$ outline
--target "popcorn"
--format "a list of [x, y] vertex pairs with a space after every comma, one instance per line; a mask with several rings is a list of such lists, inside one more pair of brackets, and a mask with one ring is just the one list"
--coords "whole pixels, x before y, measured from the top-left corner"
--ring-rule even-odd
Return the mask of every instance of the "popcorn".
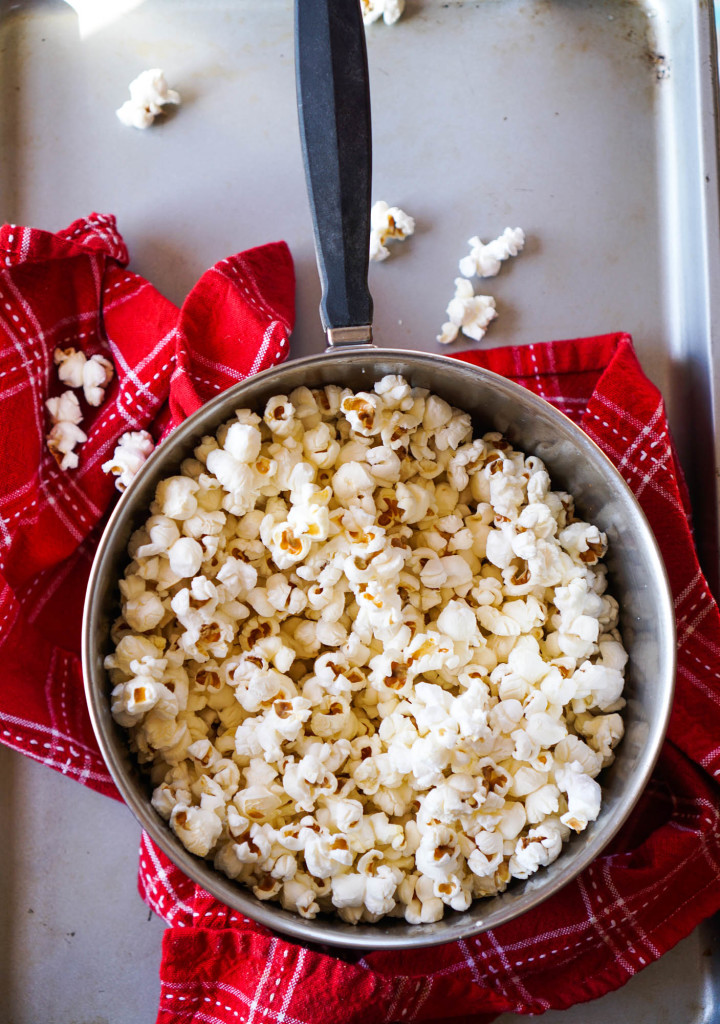
[[572, 680], [576, 688], [574, 706], [578, 705], [582, 699], [590, 707], [594, 707], [604, 711], [610, 710], [618, 700], [622, 692], [624, 679], [621, 671], [598, 662], [594, 664], [588, 661], [584, 661], [573, 675]]
[[[283, 573], [276, 573], [267, 578], [265, 590], [267, 601], [274, 611], [296, 614], [302, 610], [306, 602], [306, 598], [302, 591], [292, 585]], [[296, 596], [301, 599], [297, 601]]]
[[555, 782], [559, 789], [567, 795], [568, 811], [560, 817], [560, 821], [577, 832], [583, 831], [590, 821], [595, 821], [600, 811], [601, 793], [599, 784], [582, 770], [582, 765], [577, 761], [573, 761], [568, 764], [556, 766], [555, 773]]
[[304, 918], [311, 919], [315, 917], [319, 911], [319, 905], [315, 902], [316, 890], [309, 876], [303, 873], [299, 873], [292, 879], [283, 884], [280, 896], [280, 902], [284, 909], [294, 911]]
[[84, 353], [73, 348], [64, 349], [56, 348], [53, 354], [54, 363], [58, 368], [58, 376], [61, 381], [72, 388], [81, 388], [83, 384], [83, 373], [87, 358]]
[[363, 20], [365, 25], [369, 25], [382, 18], [386, 24], [391, 25], [398, 21], [404, 10], [405, 4], [405, 0], [361, 0]]
[[268, 900], [277, 898], [282, 888], [282, 881], [274, 879], [272, 875], [263, 877], [260, 883], [252, 886], [253, 894], [259, 899], [264, 900]]
[[[390, 207], [385, 201], [376, 201], [371, 208], [370, 231], [370, 261], [383, 261], [390, 255], [385, 243], [390, 240], [402, 241], [414, 233], [416, 221], [397, 207]], [[384, 11], [383, 0], [363, 0], [364, 8], [371, 11], [372, 15], [366, 14], [364, 19], [376, 20], [382, 13], [387, 23], [397, 20], [403, 8], [397, 0], [384, 0]], [[389, 22], [387, 13], [391, 10], [398, 12]]]
[[375, 506], [372, 497], [372, 492], [375, 487], [375, 481], [371, 472], [361, 462], [351, 461], [343, 464], [337, 469], [333, 477], [332, 487], [336, 500], [341, 503], [346, 503], [351, 506], [358, 506], [373, 514]]
[[325, 796], [324, 801], [329, 823], [339, 832], [346, 833], [356, 828], [362, 820], [364, 812], [364, 805], [358, 800], [350, 799], [333, 796]]
[[263, 418], [275, 437], [286, 438], [292, 434], [295, 426], [295, 408], [285, 395], [279, 395], [270, 399], [266, 406]]
[[395, 905], [394, 895], [398, 884], [402, 876], [400, 870], [383, 863], [379, 863], [383, 858], [383, 854], [373, 850], [363, 855], [358, 864], [361, 875], [365, 875], [365, 884], [364, 903], [369, 913], [381, 916], [389, 913]]
[[486, 295], [475, 295], [472, 284], [464, 277], [455, 279], [455, 295], [448, 305], [446, 312], [449, 320], [442, 325], [441, 331], [436, 340], [441, 344], [448, 344], [455, 341], [461, 331], [469, 338], [478, 341], [484, 337], [489, 324], [497, 315], [494, 298]]
[[137, 473], [154, 449], [154, 442], [151, 435], [145, 430], [124, 433], [119, 439], [111, 459], [101, 465], [102, 471], [116, 477], [115, 486], [121, 492], [127, 488]]
[[438, 396], [430, 394], [426, 400], [423, 413], [422, 424], [424, 430], [430, 433], [434, 432], [449, 422], [453, 414], [453, 408], [443, 399]]
[[130, 97], [116, 112], [119, 119], [125, 126], [146, 129], [151, 125], [157, 115], [164, 112], [163, 107], [168, 104], [180, 105], [181, 100], [180, 95], [174, 90], [169, 89], [164, 73], [160, 68], [145, 70], [129, 84]]
[[321, 422], [321, 416], [319, 412], [317, 400], [310, 389], [304, 386], [300, 386], [289, 395], [289, 399], [295, 409], [295, 413], [297, 418], [302, 421], [305, 430], [311, 429], [316, 426]]
[[475, 875], [483, 877], [494, 872], [502, 863], [504, 851], [504, 839], [501, 833], [480, 829], [474, 836], [475, 849], [471, 851], [467, 859], [468, 866]]
[[460, 852], [457, 834], [449, 827], [440, 825], [430, 827], [423, 835], [415, 856], [415, 862], [420, 872], [433, 880], [443, 882], [459, 867]]
[[229, 426], [223, 447], [231, 456], [239, 462], [247, 464], [255, 463], [260, 456], [262, 437], [259, 429], [252, 424], [236, 422]]
[[613, 758], [612, 750], [623, 737], [624, 733], [624, 722], [618, 713], [592, 716], [584, 715], [576, 716], [575, 723], [582, 735], [586, 737], [590, 746], [601, 755], [604, 764], [610, 764]]
[[526, 836], [518, 840], [509, 863], [510, 870], [513, 877], [522, 878], [527, 878], [542, 866], [546, 866], [556, 859], [560, 852], [563, 840], [562, 831], [552, 818], [548, 818], [543, 824], [530, 829]]
[[366, 878], [358, 873], [351, 872], [338, 875], [332, 879], [332, 901], [334, 906], [340, 910], [348, 907], [357, 908], [363, 907], [365, 903]]
[[400, 459], [392, 449], [383, 445], [370, 448], [365, 456], [371, 473], [377, 483], [389, 486], [399, 481], [401, 468]]
[[203, 549], [198, 542], [188, 537], [180, 537], [173, 543], [168, 552], [169, 565], [172, 572], [180, 578], [187, 578], [194, 577], [199, 570], [203, 560]]
[[166, 610], [157, 593], [144, 590], [136, 597], [125, 601], [125, 617], [129, 626], [138, 632], [145, 632], [158, 626], [165, 615]]
[[114, 683], [130, 677], [132, 673], [132, 663], [146, 657], [157, 659], [165, 649], [166, 642], [163, 638], [156, 636], [148, 637], [131, 634], [127, 634], [118, 641], [114, 652], [105, 658], [104, 667], [111, 671], [111, 681]]
[[[578, 736], [573, 734], [568, 734], [568, 736], [556, 745], [552, 753], [553, 761], [557, 764], [578, 762], [583, 772], [593, 777], [597, 776], [602, 766], [602, 759], [597, 752]], [[582, 729], [582, 721], [577, 726]], [[575, 716], [579, 718], [584, 716]]]
[[118, 723], [128, 726], [134, 724], [138, 718], [143, 716], [155, 706], [159, 697], [159, 691], [152, 679], [144, 678], [137, 678], [125, 683], [120, 684], [112, 690], [112, 712]]
[[353, 863], [355, 856], [351, 850], [345, 837], [338, 834], [311, 834], [306, 841], [303, 853], [306, 865], [311, 876], [325, 879], [341, 873], [344, 867], [349, 867]]
[[558, 813], [560, 792], [556, 785], [548, 783], [540, 787], [527, 795], [525, 801], [525, 807], [528, 821], [534, 824], [542, 821], [547, 817]]
[[462, 259], [459, 264], [460, 273], [467, 278], [475, 276], [484, 278], [496, 276], [499, 272], [502, 262], [517, 255], [524, 248], [525, 238], [524, 232], [519, 228], [506, 228], [501, 236], [484, 245], [476, 235], [468, 241], [471, 248], [470, 255]]
[[470, 585], [473, 577], [472, 569], [468, 561], [461, 555], [444, 555], [439, 560], [443, 571], [445, 575], [445, 587], [454, 589], [460, 592], [460, 589]]
[[61, 469], [77, 468], [79, 461], [78, 456], [74, 451], [75, 446], [84, 443], [88, 437], [79, 426], [82, 416], [77, 398], [72, 392], [67, 391], [58, 397], [47, 399], [46, 404], [53, 425], [46, 438], [48, 448]]
[[340, 444], [335, 438], [332, 430], [327, 422], [322, 421], [313, 428], [306, 431], [303, 438], [304, 453], [307, 459], [318, 468], [327, 470], [334, 466], [340, 451]]
[[107, 386], [114, 376], [114, 367], [110, 360], [99, 354], [87, 358], [84, 352], [70, 348], [66, 349], [56, 348], [53, 355], [54, 361], [58, 368], [58, 378], [72, 388], [82, 388], [85, 398], [89, 405], [96, 407], [102, 403]]
[[560, 742], [567, 734], [567, 727], [564, 721], [557, 720], [547, 713], [540, 712], [527, 716], [526, 734], [541, 747], [550, 747]]
[[[116, 650], [107, 657], [113, 715], [132, 735], [139, 758], [152, 765], [153, 805], [187, 847], [254, 892], [308, 918], [332, 909], [350, 924], [392, 915], [420, 925], [441, 919], [447, 907], [462, 913], [475, 898], [495, 894], [554, 860], [572, 831], [582, 831], [600, 812], [599, 776], [622, 736], [622, 688], [627, 655], [619, 639], [617, 602], [606, 594], [605, 536], [576, 516], [570, 496], [553, 490], [541, 460], [516, 451], [496, 431], [473, 440], [471, 418], [439, 397], [390, 374], [362, 392], [332, 386], [271, 397], [260, 416], [246, 409], [197, 446], [178, 474], [159, 483], [148, 518], [129, 540], [130, 563], [119, 586], [122, 609], [111, 631]], [[78, 400], [61, 396], [51, 409], [79, 419]], [[83, 361], [67, 357], [64, 373], [78, 381]]]
[[330, 495], [317, 491], [307, 499], [307, 503], [303, 506], [295, 505], [288, 514], [288, 523], [296, 535], [306, 537], [315, 542], [320, 542], [328, 539], [330, 525], [327, 507], [318, 500], [321, 495], [323, 500]]
[[449, 875], [443, 882], [436, 881], [433, 890], [435, 897], [442, 899], [442, 902], [457, 911], [464, 911], [468, 909], [472, 901], [471, 885], [466, 876], [460, 877], [456, 875]]
[[444, 913], [444, 905], [442, 900], [435, 896], [435, 882], [427, 876], [421, 875], [416, 878], [414, 885], [414, 894], [406, 907], [405, 916], [408, 923], [417, 924], [432, 923], [441, 919]]
[[451, 418], [448, 423], [436, 431], [434, 440], [437, 450], [442, 453], [449, 449], [453, 451], [468, 438], [471, 432], [471, 420], [467, 414], [454, 410]]
[[319, 643], [327, 647], [336, 648], [341, 646], [347, 639], [347, 630], [340, 622], [331, 622], [323, 619], [317, 623], [316, 634]]
[[[233, 804], [243, 816], [257, 824], [274, 815], [283, 802], [282, 794], [276, 793], [264, 786], [259, 785], [255, 786], [250, 785], [239, 791], [233, 798]], [[247, 850], [241, 849], [238, 854], [243, 861], [250, 862], [264, 860], [269, 853], [269, 842], [265, 841], [263, 849], [259, 844], [260, 836], [265, 834], [259, 832], [255, 824], [251, 830], [252, 844], [248, 843]]]
[[75, 395], [71, 391], [67, 391], [57, 397], [48, 399], [45, 404], [53, 424], [65, 423], [77, 425], [81, 422], [82, 416], [78, 401]]
[[86, 363], [83, 369], [83, 393], [88, 404], [97, 408], [103, 401], [106, 388], [114, 376], [114, 368], [110, 360], [100, 355], [93, 355]]
[[196, 806], [177, 804], [173, 809], [170, 818], [170, 826], [190, 852], [202, 857], [207, 856], [219, 838], [222, 831], [222, 822], [219, 816], [212, 811]]
[[231, 453], [221, 448], [208, 452], [207, 459], [207, 470], [217, 478], [226, 494], [221, 505], [224, 509], [234, 515], [242, 515], [253, 508], [258, 489], [255, 476], [251, 467], [235, 458]]
[[430, 505], [431, 495], [429, 489], [418, 483], [405, 483], [399, 482], [395, 490], [398, 505], [403, 511], [402, 522], [412, 524], [419, 522], [426, 517]]
[[197, 512], [198, 504], [195, 495], [199, 488], [198, 483], [190, 478], [183, 476], [176, 476], [161, 481], [156, 489], [155, 500], [151, 508], [151, 512], [165, 516], [170, 519], [182, 521], [191, 517]]
[[331, 795], [337, 790], [337, 780], [316, 755], [308, 754], [298, 762], [292, 762], [285, 767], [283, 778], [283, 787], [290, 798], [295, 801], [296, 809], [310, 812], [314, 810], [316, 800], [320, 794]]

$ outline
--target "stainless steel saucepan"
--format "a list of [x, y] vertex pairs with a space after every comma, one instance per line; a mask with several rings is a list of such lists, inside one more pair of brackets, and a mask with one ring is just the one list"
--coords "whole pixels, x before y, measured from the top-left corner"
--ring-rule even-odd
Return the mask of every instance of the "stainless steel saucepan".
[[[153, 454], [118, 503], [101, 540], [89, 580], [83, 627], [83, 662], [87, 699], [100, 748], [121, 794], [143, 828], [172, 861], [216, 898], [272, 929], [311, 942], [363, 948], [419, 947], [462, 938], [505, 923], [558, 891], [597, 857], [628, 817], [649, 778], [663, 739], [672, 703], [675, 663], [675, 640], [673, 606], [664, 566], [651, 530], [630, 489], [603, 453], [568, 419], [541, 398], [492, 373], [443, 356], [374, 347], [371, 342], [372, 301], [367, 287], [370, 192], [370, 132], [369, 91], [364, 32], [357, 0], [296, 0], [296, 55], [300, 124], [322, 286], [321, 314], [328, 341], [326, 353], [267, 370], [221, 394], [189, 418]], [[521, 451], [538, 455], [547, 464], [554, 486], [572, 492], [581, 515], [608, 534], [610, 589], [620, 602], [622, 633], [630, 656], [625, 717], [626, 734], [613, 765], [602, 774], [603, 802], [599, 819], [568, 844], [556, 862], [525, 881], [514, 881], [505, 893], [476, 902], [464, 914], [448, 911], [442, 922], [415, 927], [395, 918], [353, 927], [330, 915], [307, 921], [272, 903], [263, 902], [186, 850], [150, 805], [151, 786], [129, 752], [126, 732], [115, 724], [110, 714], [110, 685], [102, 661], [111, 648], [110, 627], [119, 610], [118, 582], [128, 561], [127, 546], [131, 534], [146, 518], [159, 480], [175, 474], [204, 434], [212, 434], [242, 406], [261, 410], [271, 395], [287, 394], [300, 385], [319, 387], [331, 383], [365, 390], [385, 374], [402, 374], [414, 386], [428, 388], [471, 414], [478, 430], [501, 430]]]

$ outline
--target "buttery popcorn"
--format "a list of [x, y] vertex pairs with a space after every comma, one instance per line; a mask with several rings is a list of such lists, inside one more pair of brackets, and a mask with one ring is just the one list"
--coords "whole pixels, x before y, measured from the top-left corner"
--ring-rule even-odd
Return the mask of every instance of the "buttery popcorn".
[[397, 22], [403, 13], [405, 6], [405, 0], [361, 0], [361, 6], [364, 25], [369, 25], [382, 18], [386, 24], [391, 25]]
[[87, 440], [87, 436], [80, 426], [82, 415], [77, 397], [72, 391], [66, 391], [59, 396], [50, 398], [45, 403], [50, 416], [52, 426], [46, 438], [48, 448], [62, 470], [77, 468], [79, 461], [78, 455], [74, 450], [75, 446], [83, 443]]
[[484, 295], [475, 295], [471, 282], [464, 277], [455, 279], [455, 295], [448, 305], [446, 311], [449, 320], [443, 324], [437, 340], [440, 344], [449, 344], [455, 340], [460, 332], [474, 340], [481, 340], [485, 335], [488, 325], [497, 315], [494, 297]]
[[469, 278], [475, 276], [484, 278], [496, 276], [500, 270], [502, 262], [517, 255], [523, 249], [525, 242], [525, 234], [521, 228], [512, 229], [508, 227], [499, 237], [486, 244], [482, 243], [478, 236], [474, 236], [469, 240], [470, 254], [459, 261], [459, 272], [465, 277]]
[[383, 261], [389, 256], [390, 252], [386, 245], [387, 241], [403, 241], [415, 232], [415, 220], [398, 207], [390, 207], [385, 201], [378, 201], [372, 204], [370, 226], [370, 261]]
[[[59, 396], [48, 399], [45, 404], [51, 418], [51, 429], [45, 438], [48, 448], [60, 467], [65, 470], [77, 468], [80, 460], [74, 448], [87, 440], [87, 436], [80, 426], [82, 415], [78, 398], [68, 389]], [[99, 406], [104, 398], [105, 390], [114, 374], [113, 364], [102, 355], [95, 355], [88, 359], [84, 353], [73, 348], [63, 349], [57, 347], [54, 351], [54, 362], [57, 367], [59, 380], [72, 388], [82, 388], [86, 400], [90, 406]]]
[[179, 93], [169, 88], [163, 70], [157, 68], [144, 71], [129, 84], [130, 98], [116, 112], [118, 118], [125, 126], [146, 129], [151, 125], [157, 115], [163, 113], [163, 107], [168, 104], [179, 105], [181, 101]]
[[352, 924], [394, 915], [416, 924], [438, 921], [448, 908], [460, 912], [555, 861], [572, 832], [582, 832], [599, 815], [602, 792], [597, 778], [623, 735], [623, 675], [627, 658], [618, 629], [618, 603], [606, 592], [605, 535], [576, 517], [571, 495], [554, 490], [541, 459], [518, 452], [496, 431], [473, 439], [470, 416], [398, 376], [386, 376], [366, 392], [331, 386], [272, 397], [260, 416], [246, 409], [201, 442], [178, 474], [159, 483], [147, 522], [130, 538], [130, 563], [120, 584], [122, 612], [112, 628], [115, 651], [107, 657], [113, 716], [130, 731], [131, 745], [153, 779], [153, 805], [186, 847], [265, 900], [273, 900], [307, 918], [331, 911]]
[[151, 435], [146, 430], [126, 432], [119, 439], [111, 459], [102, 464], [102, 472], [115, 476], [115, 487], [121, 492], [125, 490], [154, 449], [154, 442]]
[[71, 348], [66, 349], [56, 348], [54, 352], [54, 361], [58, 369], [58, 378], [72, 388], [82, 388], [84, 396], [89, 405], [97, 407], [102, 403], [107, 386], [114, 376], [114, 368], [112, 362], [104, 356], [97, 354], [87, 358], [84, 352]]

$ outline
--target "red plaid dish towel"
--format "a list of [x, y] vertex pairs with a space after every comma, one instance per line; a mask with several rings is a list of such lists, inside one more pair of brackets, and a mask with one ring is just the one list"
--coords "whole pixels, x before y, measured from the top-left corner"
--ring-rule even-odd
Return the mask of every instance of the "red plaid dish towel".
[[[660, 394], [642, 373], [627, 335], [613, 336], [466, 354], [461, 357], [517, 380], [566, 412], [608, 453], [637, 494], [661, 543], [675, 597], [679, 655], [676, 705], [658, 767], [634, 815], [607, 852], [552, 900], [504, 927], [470, 940], [419, 951], [376, 952], [344, 959], [283, 940], [221, 905], [180, 872], [143, 836], [139, 883], [144, 898], [170, 924], [163, 943], [159, 1024], [259, 1024], [321, 1024], [451, 1020], [477, 1024], [507, 1010], [528, 1014], [562, 1008], [617, 988], [720, 907], [720, 833], [717, 778], [720, 774], [720, 616], [697, 564], [679, 469], [675, 462]], [[292, 318], [292, 265], [285, 247], [277, 243], [222, 262], [205, 274], [179, 312], [144, 281], [124, 269], [127, 255], [112, 218], [94, 216], [57, 235], [6, 226], [0, 237], [0, 431], [5, 472], [0, 489], [0, 665], [0, 740], [96, 788], [115, 793], [95, 743], [84, 706], [78, 658], [82, 594], [104, 513], [114, 499], [113, 483], [99, 471], [122, 431], [150, 426], [157, 436], [220, 389], [284, 357]], [[58, 344], [110, 355], [118, 372], [100, 409], [86, 411], [87, 440], [76, 471], [60, 472], [44, 446], [44, 399], [57, 388], [51, 354]]]
[[[80, 624], [88, 574], [106, 512], [117, 496], [113, 480], [100, 469], [112, 456], [118, 438], [125, 432], [149, 428], [157, 439], [220, 390], [285, 358], [294, 317], [294, 270], [286, 244], [276, 243], [225, 259], [204, 274], [180, 311], [144, 279], [126, 269], [128, 254], [113, 217], [94, 214], [56, 234], [6, 224], [0, 231], [0, 626], [0, 741], [103, 792], [118, 795], [99, 753], [85, 705], [79, 654]], [[78, 469], [63, 471], [56, 463], [45, 443], [50, 426], [44, 400], [65, 390], [58, 377], [52, 354], [58, 346], [106, 356], [114, 363], [115, 375], [98, 409], [81, 402], [86, 441], [79, 449]]]

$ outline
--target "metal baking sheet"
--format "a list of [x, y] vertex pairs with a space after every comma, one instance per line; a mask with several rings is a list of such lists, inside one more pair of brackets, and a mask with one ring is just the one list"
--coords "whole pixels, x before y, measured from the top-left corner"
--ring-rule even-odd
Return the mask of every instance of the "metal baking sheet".
[[[702, 561], [714, 587], [718, 579], [715, 418], [720, 230], [716, 128], [717, 85], [712, 3], [681, 0], [410, 0], [400, 23], [368, 28], [374, 131], [374, 197], [400, 206], [417, 219], [416, 234], [370, 271], [378, 342], [432, 350], [469, 236], [492, 239], [507, 226], [524, 228], [528, 245], [484, 290], [496, 297], [499, 315], [480, 346], [525, 343], [621, 330], [632, 332], [644, 368], [663, 391], [690, 489]], [[277, 238], [287, 239], [296, 262], [298, 307], [292, 354], [317, 352], [323, 345], [317, 310], [319, 294], [296, 124], [291, 0], [0, 0], [0, 214], [4, 220], [57, 229], [91, 210], [115, 213], [137, 269], [178, 304], [207, 266], [231, 252]], [[1, 748], [4, 820], [14, 823], [0, 855], [7, 893], [0, 919], [0, 1004], [12, 1024], [151, 1020], [157, 1007], [161, 925], [134, 894], [138, 830], [126, 809]], [[711, 1022], [719, 1015], [714, 927], [703, 926], [622, 990], [591, 1005], [545, 1016], [549, 1024], [608, 1020]], [[114, 115], [136, 73], [160, 65], [184, 104], [145, 133], [122, 127]]]

